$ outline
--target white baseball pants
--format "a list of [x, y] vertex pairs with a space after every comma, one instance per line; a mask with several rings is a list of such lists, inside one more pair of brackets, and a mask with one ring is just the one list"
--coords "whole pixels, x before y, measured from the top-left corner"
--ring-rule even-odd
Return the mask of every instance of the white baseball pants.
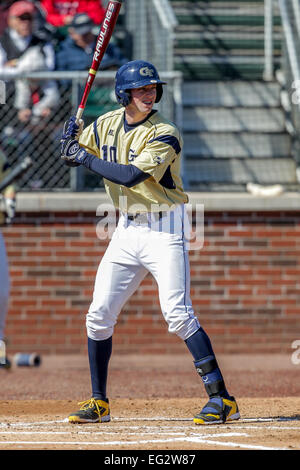
[[7, 260], [5, 244], [4, 239], [2, 233], [0, 233], [0, 340], [3, 340], [5, 324], [8, 306], [9, 294], [10, 283], [9, 282], [9, 272]]
[[160, 220], [153, 214], [149, 213], [146, 221], [138, 222], [128, 220], [127, 215], [121, 215], [118, 224], [107, 249], [99, 265], [95, 281], [93, 299], [86, 317], [87, 336], [95, 340], [104, 340], [112, 336], [118, 316], [124, 305], [136, 290], [148, 272], [152, 273], [158, 285], [159, 299], [162, 313], [168, 325], [169, 332], [174, 333], [185, 340], [199, 329], [200, 325], [194, 313], [190, 297], [190, 273], [188, 256], [184, 236], [184, 232], [188, 219], [183, 205], [167, 213]]

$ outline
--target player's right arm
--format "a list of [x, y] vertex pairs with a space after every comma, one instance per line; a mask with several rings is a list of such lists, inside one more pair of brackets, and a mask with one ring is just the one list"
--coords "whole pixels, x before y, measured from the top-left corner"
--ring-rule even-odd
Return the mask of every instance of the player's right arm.
[[114, 183], [122, 185], [130, 188], [146, 180], [150, 175], [141, 170], [134, 165], [130, 164], [126, 165], [100, 159], [100, 144], [95, 137], [98, 134], [93, 127], [97, 125], [97, 121], [89, 126], [81, 133], [74, 116], [65, 124], [63, 135], [61, 141], [62, 145], [61, 150], [61, 158], [70, 166], [74, 166], [83, 165], [91, 171], [104, 178]]

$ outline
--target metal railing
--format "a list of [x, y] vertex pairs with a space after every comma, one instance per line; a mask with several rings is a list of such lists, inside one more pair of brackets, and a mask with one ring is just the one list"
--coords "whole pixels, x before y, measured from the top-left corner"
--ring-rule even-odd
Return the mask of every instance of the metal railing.
[[297, 171], [298, 181], [300, 181], [300, 139], [299, 135], [300, 129], [300, 63], [299, 59], [300, 49], [300, 5], [298, 0], [278, 0], [279, 9], [281, 17], [284, 37], [282, 60], [282, 71], [284, 79], [282, 85], [284, 90], [284, 94], [287, 98], [287, 106], [285, 105], [292, 127], [291, 132], [293, 140], [292, 151], [297, 164]]
[[174, 30], [177, 25], [177, 21], [172, 8], [168, 0], [127, 0], [126, 5], [126, 29], [131, 33], [133, 40], [133, 59], [138, 59], [142, 58], [152, 63], [160, 70], [173, 71], [174, 49]]
[[[278, 0], [280, 12], [282, 20], [285, 43], [288, 59], [289, 64], [289, 68], [294, 80], [300, 80], [300, 71], [298, 55], [299, 55], [300, 43], [300, 31], [298, 22], [295, 20], [299, 17], [300, 11], [300, 7], [298, 2], [291, 1], [287, 4], [286, 0]], [[289, 71], [285, 69], [285, 74]]]
[[275, 7], [279, 11], [282, 27], [283, 38], [281, 62], [281, 69], [276, 75], [281, 84], [282, 88], [281, 94], [283, 107], [286, 112], [286, 126], [292, 138], [292, 152], [297, 165], [297, 173], [298, 181], [300, 181], [300, 96], [300, 5], [299, 0], [265, 0], [265, 61], [264, 80], [274, 80], [273, 47], [273, 14]]
[[264, 5], [265, 24], [264, 25], [264, 50], [265, 56], [264, 77], [265, 80], [272, 80], [274, 77], [273, 49], [273, 0], [265, 0]]
[[[22, 158], [29, 154], [35, 163], [19, 181], [20, 190], [59, 191], [95, 191], [103, 188], [102, 179], [81, 167], [75, 168], [67, 168], [60, 159], [60, 138], [64, 122], [72, 115], [76, 113], [87, 76], [87, 72], [55, 72], [36, 72], [8, 79], [4, 75], [0, 75], [0, 80], [6, 80], [6, 103], [0, 105], [0, 151], [4, 153], [9, 163], [13, 166]], [[23, 83], [44, 85], [50, 82], [55, 85], [56, 93], [56, 101], [52, 108], [49, 116], [33, 115], [25, 122], [21, 120], [19, 111], [16, 107], [16, 82], [21, 79]], [[86, 126], [95, 120], [100, 115], [119, 107], [114, 94], [115, 71], [100, 71], [96, 77], [88, 99], [83, 118]], [[155, 108], [162, 112], [164, 116], [177, 124], [181, 129], [182, 121], [182, 101], [181, 97], [182, 79], [180, 72], [161, 71], [159, 76], [169, 84], [164, 89], [164, 93], [161, 101]]]

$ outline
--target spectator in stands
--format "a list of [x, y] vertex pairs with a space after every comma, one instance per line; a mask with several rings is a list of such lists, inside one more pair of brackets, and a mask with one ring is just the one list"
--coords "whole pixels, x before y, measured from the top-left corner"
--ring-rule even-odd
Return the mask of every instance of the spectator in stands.
[[[33, 24], [33, 31], [38, 32], [38, 34], [49, 38], [49, 40], [56, 39], [52, 36], [54, 36], [56, 30], [53, 26], [46, 22], [45, 17], [45, 12], [41, 5], [39, 1], [35, 0], [27, 0], [28, 2], [33, 4], [35, 8]], [[17, 1], [15, 0], [0, 0], [0, 38], [4, 32], [8, 25], [7, 22], [8, 12], [11, 5]]]
[[[33, 33], [32, 26], [35, 10], [33, 3], [26, 1], [16, 1], [10, 8], [8, 14], [8, 26], [0, 40], [0, 70], [13, 76], [15, 73], [32, 72], [39, 70], [53, 70], [55, 62], [54, 50], [51, 44], [46, 42], [44, 38]], [[53, 105], [58, 102], [58, 91], [55, 83], [50, 80], [39, 83], [32, 81], [30, 86], [28, 81], [23, 79], [16, 79], [15, 100], [14, 105], [19, 111], [18, 116], [21, 122], [28, 122], [32, 114], [37, 117], [48, 116]], [[37, 89], [42, 90], [43, 99], [37, 97]]]
[[35, 8], [35, 12], [33, 24], [33, 30], [40, 36], [38, 37], [43, 37], [50, 42], [57, 42], [55, 37], [56, 33], [56, 28], [46, 21], [46, 12], [42, 6], [40, 1], [34, 0], [27, 0], [34, 4]]
[[0, 4], [0, 36], [2, 35], [7, 26], [7, 21], [8, 11], [10, 7], [15, 0], [3, 0]]
[[58, 28], [67, 25], [71, 23], [75, 15], [79, 13], [84, 13], [88, 14], [95, 24], [100, 25], [104, 17], [105, 9], [103, 8], [101, 0], [41, 0], [41, 4], [46, 12], [46, 21], [52, 25]]
[[31, 47], [38, 46], [45, 57], [46, 65], [49, 70], [54, 70], [55, 58], [53, 46], [42, 37], [33, 32], [33, 22], [35, 10], [35, 6], [30, 1], [17, 1], [11, 5], [8, 11], [8, 25], [0, 39], [0, 73], [4, 73], [7, 75], [14, 75], [18, 69], [18, 61], [24, 53], [26, 51]]
[[[31, 124], [36, 125], [39, 123], [45, 124], [40, 118], [49, 118], [53, 110], [58, 106], [59, 100], [59, 92], [55, 81], [51, 80], [37, 80], [22, 78], [18, 78], [16, 81], [15, 107], [18, 111], [18, 118], [23, 123], [31, 122]], [[18, 72], [25, 72], [43, 71], [47, 70], [45, 59], [39, 47], [35, 46], [28, 49], [19, 60], [18, 65]]]
[[[78, 71], [83, 70], [88, 70], [91, 64], [99, 29], [87, 14], [82, 13], [76, 15], [70, 24], [68, 30], [68, 36], [60, 45], [56, 55], [56, 70], [69, 71], [74, 70]], [[110, 42], [107, 48], [101, 63], [100, 68], [104, 69], [117, 68], [126, 62], [118, 46], [111, 41]]]
[[[39, 35], [39, 31], [33, 31], [33, 22], [36, 9], [34, 3], [27, 1], [18, 1], [13, 3], [8, 12], [8, 26], [0, 40], [0, 73], [5, 73], [7, 81], [8, 99], [7, 104], [0, 109], [1, 137], [3, 145], [7, 145], [9, 139], [14, 141], [14, 148], [7, 152], [8, 156], [12, 151], [15, 155], [29, 153], [34, 159], [38, 159], [43, 153], [43, 149], [50, 147], [45, 134], [41, 135], [41, 131], [48, 127], [51, 119], [52, 112], [59, 102], [58, 85], [50, 79], [39, 80], [27, 79], [21, 74], [39, 71], [50, 71], [54, 69], [55, 63], [54, 47], [47, 40], [44, 35]], [[17, 112], [12, 119], [10, 111], [13, 107]], [[35, 172], [34, 166], [30, 171]]]

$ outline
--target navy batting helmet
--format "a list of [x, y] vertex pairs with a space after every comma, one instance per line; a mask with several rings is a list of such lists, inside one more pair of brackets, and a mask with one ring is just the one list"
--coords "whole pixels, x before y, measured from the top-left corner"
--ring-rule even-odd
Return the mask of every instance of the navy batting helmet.
[[156, 68], [151, 63], [140, 60], [134, 60], [136, 61], [131, 61], [120, 67], [116, 74], [115, 83], [115, 92], [118, 103], [126, 107], [130, 103], [131, 97], [129, 90], [152, 84], [157, 84], [157, 93], [156, 102], [158, 103], [162, 97], [163, 91], [162, 85], [167, 83], [162, 81], [161, 81]]

